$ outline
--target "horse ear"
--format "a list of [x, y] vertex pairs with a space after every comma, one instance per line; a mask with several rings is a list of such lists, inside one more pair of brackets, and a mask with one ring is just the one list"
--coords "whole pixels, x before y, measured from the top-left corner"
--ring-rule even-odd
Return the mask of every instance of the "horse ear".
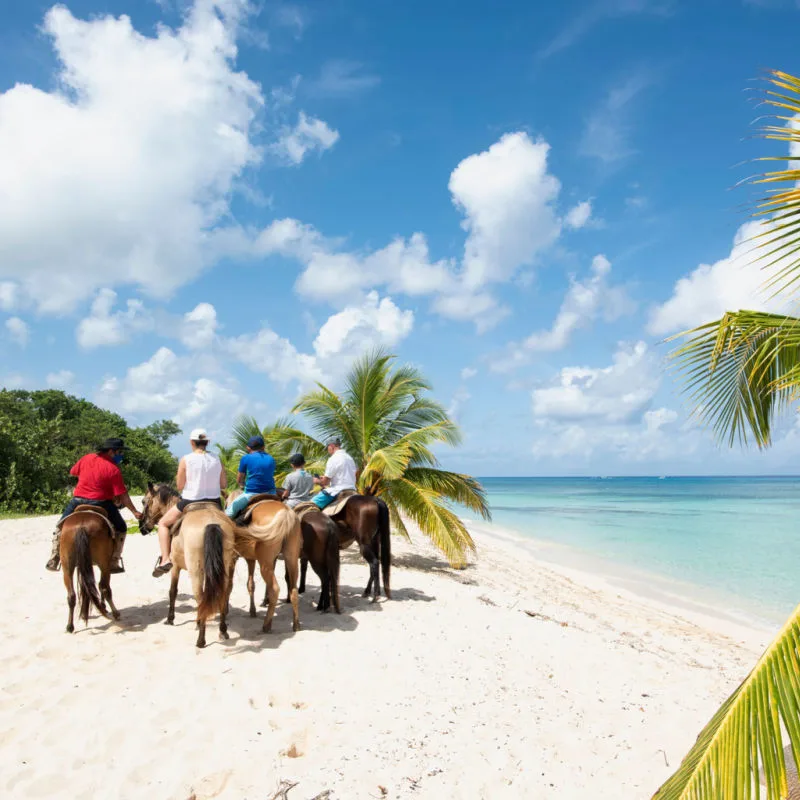
[[152, 493], [154, 489], [154, 486], [152, 482], [148, 481], [147, 485], [148, 491], [148, 492]]

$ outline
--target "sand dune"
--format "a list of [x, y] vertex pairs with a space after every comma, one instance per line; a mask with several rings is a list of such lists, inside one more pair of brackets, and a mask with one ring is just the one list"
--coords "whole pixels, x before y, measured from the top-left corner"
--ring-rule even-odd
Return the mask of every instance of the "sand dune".
[[736, 640], [666, 610], [606, 588], [590, 588], [544, 566], [513, 544], [479, 536], [480, 560], [466, 570], [454, 573], [427, 545], [410, 546], [395, 538], [394, 600], [372, 605], [360, 597], [368, 572], [354, 551], [346, 553], [342, 573], [344, 614], [319, 615], [311, 606], [319, 591], [315, 575], [301, 603], [301, 632], [292, 634], [290, 608], [280, 605], [271, 635], [260, 634], [261, 621], [249, 618], [242, 565], [237, 569], [228, 642], [218, 642], [216, 624], [209, 625], [207, 649], [196, 651], [188, 575], [182, 581], [175, 628], [164, 626], [168, 580], [150, 577], [157, 550], [155, 537], [130, 536], [126, 548], [127, 574], [113, 577], [112, 588], [123, 619], [116, 625], [94, 616], [72, 636], [64, 633], [67, 611], [62, 579], [43, 570], [53, 520], [44, 518], [0, 522], [0, 555], [3, 564], [0, 666], [0, 795], [23, 798], [272, 798], [282, 780], [298, 784], [286, 794], [289, 800], [309, 800], [328, 790], [332, 800], [380, 798], [645, 798], [671, 772], [717, 705], [748, 671], [768, 633], [740, 631]]

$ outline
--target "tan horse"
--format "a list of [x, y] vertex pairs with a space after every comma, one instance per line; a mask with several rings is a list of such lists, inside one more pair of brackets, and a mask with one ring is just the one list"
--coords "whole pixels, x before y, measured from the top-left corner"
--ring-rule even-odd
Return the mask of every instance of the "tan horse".
[[[263, 625], [263, 632], [270, 632], [279, 594], [279, 587], [275, 572], [275, 566], [278, 555], [282, 554], [285, 563], [289, 597], [293, 612], [293, 631], [299, 631], [299, 603], [297, 587], [302, 539], [300, 521], [296, 514], [280, 501], [270, 499], [254, 503], [246, 512], [247, 528], [237, 527], [236, 551], [248, 563], [248, 575], [247, 586], [250, 597], [250, 617], [256, 617], [254, 569], [257, 560], [263, 578], [267, 586], [268, 606]], [[234, 491], [228, 499], [228, 505], [238, 496]]]
[[[87, 624], [90, 605], [94, 606], [105, 618], [111, 619], [105, 604], [107, 600], [114, 620], [120, 619], [120, 615], [113, 602], [110, 584], [110, 570], [114, 544], [103, 510], [91, 510], [76, 510], [65, 519], [61, 527], [60, 546], [60, 556], [64, 583], [67, 593], [69, 611], [66, 632], [74, 633], [74, 613], [76, 602], [80, 602], [79, 617]], [[95, 581], [93, 565], [98, 565], [101, 574], [99, 588]], [[73, 573], [77, 570], [78, 581], [77, 598], [73, 581]]]

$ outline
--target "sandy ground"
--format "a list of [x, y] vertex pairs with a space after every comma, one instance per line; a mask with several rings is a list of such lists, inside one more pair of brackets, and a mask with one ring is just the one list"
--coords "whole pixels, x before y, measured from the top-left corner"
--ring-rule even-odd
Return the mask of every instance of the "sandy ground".
[[64, 632], [68, 607], [61, 577], [44, 571], [52, 519], [0, 521], [0, 561], [6, 565], [0, 587], [3, 611], [0, 626], [0, 797], [22, 798], [270, 799], [284, 780], [295, 784], [287, 800], [394, 798], [647, 798], [672, 771], [716, 707], [748, 672], [770, 632], [734, 628], [720, 620], [688, 621], [686, 615], [593, 581], [555, 571], [512, 543], [478, 535], [479, 560], [464, 571], [452, 572], [428, 546], [394, 539], [393, 600], [371, 605], [360, 596], [368, 571], [354, 550], [345, 554], [342, 575], [343, 615], [318, 614], [311, 606], [319, 592], [316, 576], [301, 603], [301, 632], [292, 634], [290, 608], [280, 605], [271, 635], [260, 634], [261, 621], [248, 617], [242, 563], [237, 569], [228, 642], [217, 641], [217, 624], [209, 625], [207, 649], [195, 650], [194, 602], [184, 573], [175, 628], [164, 626], [168, 580], [150, 576], [157, 552], [155, 537], [128, 536], [125, 573], [112, 579], [115, 600], [123, 615], [119, 625], [94, 616], [72, 636]]

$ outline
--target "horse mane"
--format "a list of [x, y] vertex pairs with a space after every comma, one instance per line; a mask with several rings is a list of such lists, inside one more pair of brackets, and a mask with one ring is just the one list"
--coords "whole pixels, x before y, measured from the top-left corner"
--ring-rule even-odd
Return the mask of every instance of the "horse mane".
[[165, 483], [156, 485], [156, 495], [161, 503], [167, 503], [171, 497], [180, 497], [180, 493], [170, 485]]

